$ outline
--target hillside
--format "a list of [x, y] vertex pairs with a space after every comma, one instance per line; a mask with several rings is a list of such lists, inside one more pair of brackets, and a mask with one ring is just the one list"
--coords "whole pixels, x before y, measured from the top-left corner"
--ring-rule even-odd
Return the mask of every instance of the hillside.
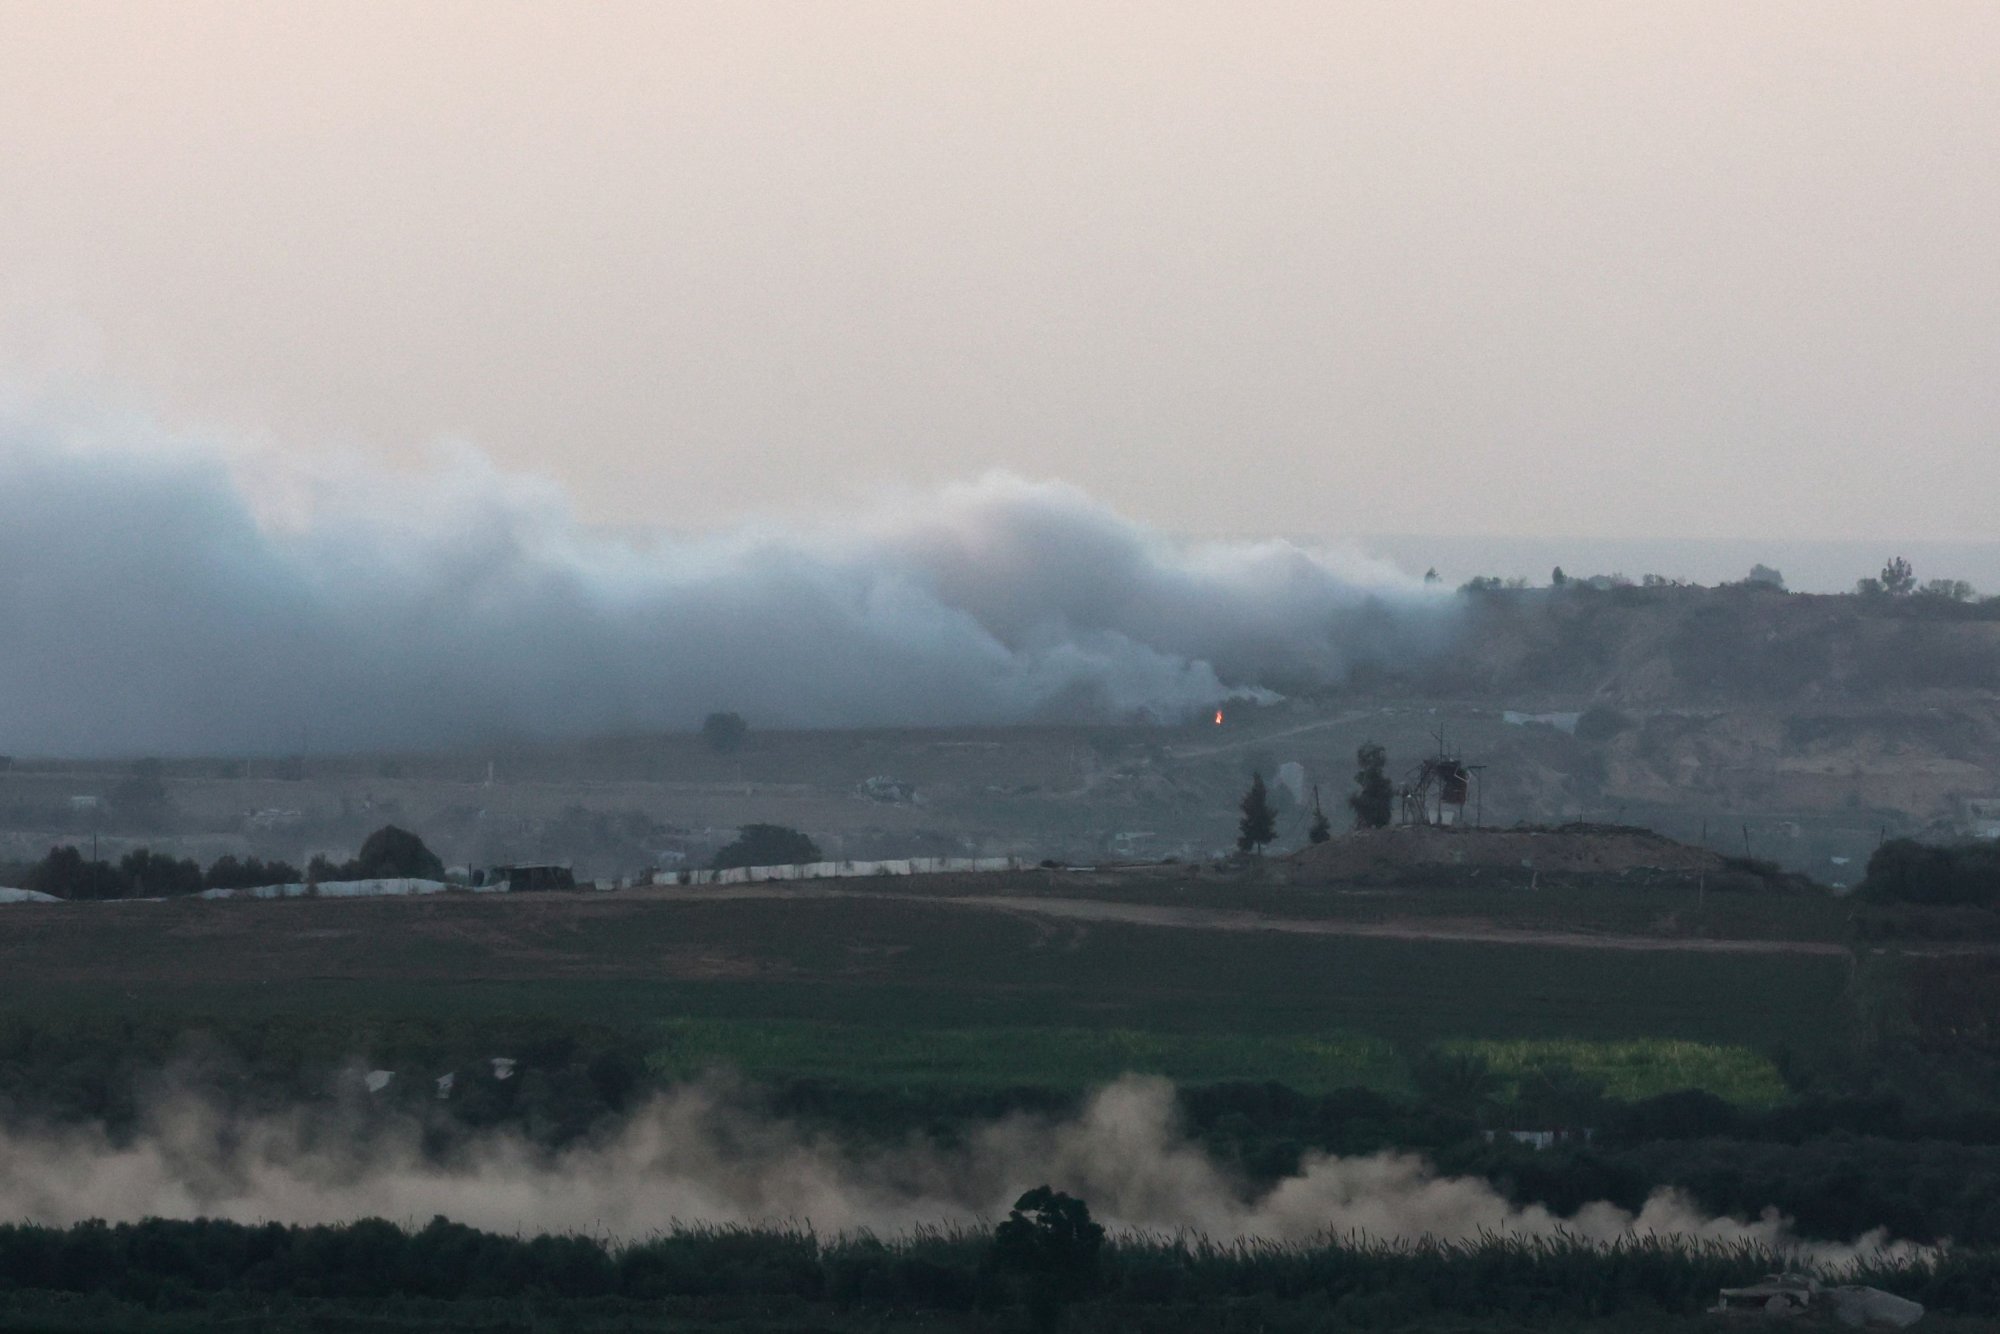
[[2000, 692], [2000, 602], [1954, 602], [1940, 598], [1792, 595], [1762, 585], [1593, 589], [1572, 584], [1561, 589], [1504, 590], [1465, 595], [1458, 651], [1381, 678], [1419, 693], [1475, 696], [1543, 691], [1635, 706], [1855, 701], [1873, 703], [1911, 692]]
[[1481, 773], [1473, 814], [1489, 826], [1589, 823], [1645, 826], [1716, 853], [1768, 859], [1832, 884], [1850, 883], [1885, 835], [2000, 833], [2000, 620], [1993, 605], [1670, 587], [1503, 591], [1460, 597], [1443, 649], [1262, 706], [1228, 701], [1223, 724], [1206, 715], [1182, 724], [772, 731], [753, 718], [743, 749], [719, 754], [692, 734], [629, 735], [568, 742], [502, 744], [454, 753], [281, 756], [171, 760], [140, 773], [131, 762], [14, 761], [0, 770], [0, 861], [36, 859], [53, 843], [97, 838], [110, 857], [143, 843], [208, 860], [230, 852], [303, 862], [318, 851], [341, 860], [384, 821], [411, 826], [453, 864], [565, 859], [589, 876], [703, 862], [751, 820], [802, 828], [833, 858], [1000, 854], [1077, 861], [1207, 856], [1233, 846], [1237, 803], [1252, 770], [1278, 778], [1279, 852], [1303, 845], [1313, 786], [1340, 828], [1358, 745], [1385, 744], [1397, 780], [1445, 737]]
[[1721, 890], [1781, 890], [1795, 887], [1784, 877], [1764, 874], [1753, 864], [1678, 842], [1643, 828], [1576, 824], [1553, 828], [1464, 828], [1405, 826], [1356, 831], [1293, 853], [1282, 866], [1288, 876], [1301, 883], [1418, 884], [1485, 879], [1534, 884], [1544, 877], [1566, 877], [1604, 886], [1623, 880], [1658, 884], [1704, 880]]

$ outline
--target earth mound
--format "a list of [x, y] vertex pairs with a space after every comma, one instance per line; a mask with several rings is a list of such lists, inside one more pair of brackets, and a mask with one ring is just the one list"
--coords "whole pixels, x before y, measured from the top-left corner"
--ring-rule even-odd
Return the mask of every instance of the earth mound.
[[1558, 827], [1469, 828], [1414, 825], [1355, 831], [1306, 848], [1286, 859], [1292, 880], [1383, 884], [1490, 879], [1504, 873], [1514, 877], [1625, 878], [1678, 882], [1703, 877], [1717, 889], [1795, 890], [1807, 883], [1767, 865], [1680, 843], [1652, 830], [1619, 825], [1571, 824]]

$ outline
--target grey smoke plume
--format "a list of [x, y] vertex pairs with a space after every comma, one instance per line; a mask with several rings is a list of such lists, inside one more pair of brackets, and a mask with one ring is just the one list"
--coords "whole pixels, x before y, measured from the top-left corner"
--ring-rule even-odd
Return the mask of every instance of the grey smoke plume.
[[1071, 487], [996, 475], [790, 529], [749, 526], [717, 536], [633, 542], [590, 531], [552, 485], [501, 472], [467, 449], [411, 478], [360, 465], [319, 471], [179, 440], [127, 423], [75, 425], [57, 414], [0, 405], [0, 749], [59, 754], [260, 751], [426, 745], [693, 725], [709, 710], [737, 709], [761, 726], [1001, 723], [1047, 718], [1174, 720], [1230, 695], [1337, 683], [1355, 663], [1432, 648], [1448, 630], [1449, 604], [1379, 563], [1282, 541], [1178, 543], [1140, 527]]
[[1076, 1118], [1059, 1122], [1019, 1116], [976, 1127], [951, 1149], [920, 1141], [889, 1150], [855, 1151], [805, 1135], [787, 1123], [746, 1113], [712, 1083], [661, 1096], [599, 1142], [557, 1153], [542, 1152], [507, 1134], [485, 1137], [446, 1164], [426, 1160], [412, 1131], [360, 1139], [333, 1135], [303, 1116], [237, 1122], [190, 1096], [163, 1104], [146, 1133], [123, 1148], [82, 1132], [0, 1135], [0, 1217], [64, 1224], [87, 1218], [220, 1217], [243, 1221], [334, 1222], [369, 1216], [420, 1222], [438, 1214], [498, 1232], [585, 1231], [632, 1239], [678, 1223], [808, 1223], [819, 1230], [893, 1232], [939, 1222], [984, 1223], [1001, 1216], [1022, 1189], [1044, 1181], [1082, 1197], [1114, 1229], [1298, 1242], [1335, 1234], [1387, 1240], [1468, 1239], [1495, 1233], [1546, 1237], [1559, 1231], [1606, 1244], [1633, 1235], [1754, 1243], [1836, 1268], [1863, 1256], [1913, 1257], [1918, 1249], [1875, 1232], [1849, 1243], [1804, 1242], [1775, 1211], [1750, 1221], [1704, 1215], [1676, 1191], [1659, 1191], [1636, 1214], [1601, 1202], [1568, 1217], [1510, 1203], [1483, 1180], [1439, 1177], [1418, 1157], [1388, 1153], [1357, 1159], [1307, 1154], [1297, 1174], [1262, 1192], [1249, 1191], [1177, 1131], [1172, 1087], [1162, 1079], [1127, 1076], [1097, 1092]]

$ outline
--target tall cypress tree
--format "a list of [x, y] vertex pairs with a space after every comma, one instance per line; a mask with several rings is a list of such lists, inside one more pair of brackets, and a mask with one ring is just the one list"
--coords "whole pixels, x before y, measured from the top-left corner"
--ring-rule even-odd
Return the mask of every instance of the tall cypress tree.
[[1386, 774], [1387, 757], [1385, 749], [1377, 743], [1369, 742], [1360, 747], [1357, 753], [1356, 791], [1348, 797], [1358, 828], [1381, 828], [1389, 825], [1393, 817], [1393, 788]]
[[1318, 787], [1315, 783], [1313, 790], [1313, 819], [1308, 832], [1308, 841], [1316, 845], [1329, 841], [1331, 835], [1330, 822], [1320, 806]]
[[1241, 803], [1242, 815], [1237, 843], [1240, 851], [1261, 853], [1261, 848], [1276, 837], [1276, 816], [1260, 773], [1254, 773], [1252, 785]]

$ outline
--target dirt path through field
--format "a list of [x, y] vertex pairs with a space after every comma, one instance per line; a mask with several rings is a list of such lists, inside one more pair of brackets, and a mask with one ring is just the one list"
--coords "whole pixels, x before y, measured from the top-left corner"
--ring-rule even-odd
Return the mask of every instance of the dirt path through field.
[[1370, 922], [1288, 918], [1247, 911], [1033, 896], [963, 895], [936, 898], [809, 885], [768, 882], [738, 886], [687, 888], [669, 887], [627, 892], [647, 897], [684, 901], [736, 899], [888, 899], [1076, 921], [1223, 931], [1271, 931], [1291, 934], [1644, 951], [1845, 956], [1849, 949], [1834, 942], [1641, 936], [1510, 928], [1482, 922], [1429, 922], [1417, 920]]

